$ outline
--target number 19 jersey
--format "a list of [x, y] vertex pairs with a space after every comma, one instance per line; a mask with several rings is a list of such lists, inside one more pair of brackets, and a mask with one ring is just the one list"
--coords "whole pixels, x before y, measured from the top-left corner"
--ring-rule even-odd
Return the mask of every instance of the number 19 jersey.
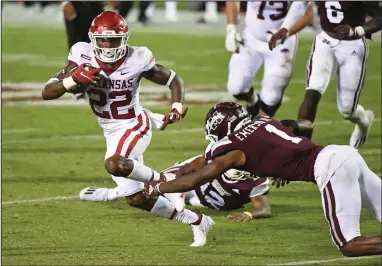
[[288, 11], [290, 6], [290, 2], [284, 1], [248, 1], [245, 22], [246, 20], [246, 31], [250, 34], [256, 39], [267, 43], [269, 37], [271, 32], [275, 33], [280, 27]]

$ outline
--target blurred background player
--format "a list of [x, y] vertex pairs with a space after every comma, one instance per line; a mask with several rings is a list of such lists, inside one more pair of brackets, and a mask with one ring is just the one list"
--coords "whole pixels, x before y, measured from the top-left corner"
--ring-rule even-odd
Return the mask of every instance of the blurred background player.
[[[238, 100], [246, 101], [248, 111], [254, 116], [258, 114], [273, 116], [281, 104], [284, 89], [287, 87], [292, 75], [293, 65], [298, 43], [297, 35], [287, 39], [283, 45], [278, 47], [275, 51], [270, 51], [267, 43], [273, 32], [277, 31], [284, 19], [288, 11], [290, 2], [259, 1], [247, 3], [247, 10], [245, 16], [245, 27], [241, 37], [237, 30], [236, 26], [241, 4], [238, 2], [226, 1], [226, 12], [227, 22], [225, 46], [228, 51], [233, 53], [229, 63], [229, 73], [227, 85], [228, 92]], [[259, 95], [254, 92], [253, 84], [254, 78], [257, 72], [262, 65], [264, 65], [264, 74]], [[312, 22], [310, 21], [302, 20], [300, 24], [304, 27]]]
[[[149, 7], [154, 4], [153, 1], [138, 1], [139, 3], [139, 11], [137, 20], [141, 25], [146, 26], [147, 26], [150, 22], [149, 18], [147, 14]], [[134, 4], [134, 2], [138, 2], [136, 1], [116, 1], [114, 5], [114, 6], [119, 13], [122, 17], [126, 18], [130, 12]]]
[[[374, 119], [374, 114], [372, 110], [366, 110], [358, 103], [365, 80], [368, 54], [368, 45], [366, 37], [370, 37], [372, 33], [379, 31], [382, 27], [382, 7], [380, 2], [343, 1], [331, 2], [320, 2], [315, 2], [319, 9], [321, 26], [322, 30], [315, 38], [309, 60], [306, 69], [306, 89], [304, 101], [301, 103], [298, 115], [298, 119], [306, 119], [314, 123], [318, 105], [322, 95], [326, 90], [333, 76], [338, 74], [337, 91], [337, 105], [338, 109], [345, 119], [350, 121], [356, 125], [349, 142], [351, 146], [358, 149], [365, 143]], [[290, 35], [288, 30], [303, 14], [308, 5], [308, 2], [294, 2], [279, 31], [273, 35], [269, 43], [270, 49], [276, 47], [278, 41], [282, 42]], [[366, 15], [372, 17], [369, 21], [365, 22]]]
[[68, 51], [76, 42], [90, 42], [89, 36], [88, 34], [90, 26], [94, 18], [102, 12], [104, 8], [104, 5], [102, 1], [64, 1], [62, 4], [68, 43]]
[[[201, 23], [214, 23], [218, 22], [218, 6], [216, 1], [206, 1], [205, 4], [205, 9], [203, 17], [202, 17], [196, 22]], [[166, 20], [173, 22], [178, 21], [179, 19], [177, 9], [177, 2], [175, 1], [166, 1], [165, 4], [165, 16]]]

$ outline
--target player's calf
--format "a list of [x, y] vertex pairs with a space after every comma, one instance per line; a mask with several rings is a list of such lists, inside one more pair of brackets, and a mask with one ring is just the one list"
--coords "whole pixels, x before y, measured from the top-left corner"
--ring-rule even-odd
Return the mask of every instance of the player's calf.
[[157, 200], [158, 199], [150, 198], [146, 197], [142, 192], [138, 192], [138, 193], [126, 197], [127, 202], [130, 206], [144, 210], [149, 211], [153, 208]]
[[133, 159], [131, 159], [118, 155], [114, 155], [105, 160], [105, 168], [111, 175], [124, 177], [138, 181], [143, 182], [155, 180], [160, 180], [160, 174], [152, 169]]
[[356, 237], [350, 241], [340, 248], [341, 253], [345, 256], [350, 257], [366, 256], [375, 255], [381, 255], [382, 253], [382, 235], [376, 235], [374, 236], [360, 236]]
[[310, 89], [306, 91], [304, 99], [300, 106], [298, 115], [298, 119], [302, 119], [307, 120], [314, 122], [316, 117], [317, 108], [321, 98], [321, 93], [316, 90]]

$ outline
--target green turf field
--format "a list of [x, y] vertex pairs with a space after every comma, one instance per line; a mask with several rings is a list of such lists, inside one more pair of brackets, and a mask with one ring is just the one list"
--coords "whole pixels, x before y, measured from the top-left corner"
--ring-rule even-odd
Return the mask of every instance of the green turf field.
[[[187, 247], [192, 241], [191, 228], [174, 222], [154, 217], [145, 212], [131, 208], [122, 200], [110, 203], [81, 202], [78, 198], [48, 200], [53, 197], [76, 196], [82, 188], [90, 185], [106, 187], [113, 187], [114, 183], [103, 167], [105, 145], [100, 128], [90, 108], [81, 106], [29, 106], [5, 104], [2, 109], [2, 261], [3, 265], [40, 264], [50, 265], [59, 264], [69, 265], [90, 264], [109, 265], [114, 264], [263, 264], [281, 264], [320, 260], [330, 260], [323, 264], [380, 265], [381, 258], [345, 260], [332, 243], [327, 224], [321, 209], [320, 195], [315, 184], [294, 183], [280, 189], [271, 188], [269, 197], [274, 217], [266, 220], [256, 220], [245, 223], [231, 223], [226, 220], [227, 213], [210, 210], [203, 210], [217, 222], [209, 237], [208, 245], [199, 249]], [[159, 63], [168, 64], [184, 78], [187, 87], [198, 89], [203, 85], [224, 93], [229, 55], [224, 48], [224, 36], [208, 36], [184, 34], [144, 33], [134, 32], [130, 39], [131, 45], [147, 45], [154, 53]], [[44, 82], [61, 69], [55, 64], [49, 64], [49, 59], [64, 62], [66, 54], [66, 38], [63, 30], [3, 27], [2, 56], [13, 55], [2, 63], [2, 82]], [[192, 105], [184, 122], [169, 126], [165, 132], [154, 132], [152, 142], [145, 155], [145, 163], [158, 170], [168, 167], [175, 162], [202, 153], [206, 144], [202, 130], [205, 114], [211, 105]], [[370, 168], [381, 176], [381, 62], [380, 41], [369, 42], [370, 50], [366, 80], [360, 101], [365, 107], [373, 109], [377, 118], [368, 141], [361, 151]], [[319, 108], [314, 140], [317, 144], [347, 144], [353, 127], [350, 123], [345, 123], [337, 111], [335, 85], [334, 81], [324, 96]], [[304, 93], [305, 64], [308, 58], [312, 40], [301, 39], [293, 79], [285, 94], [290, 99], [281, 106], [276, 118], [295, 118]], [[363, 234], [381, 233], [380, 225], [368, 211], [363, 211], [361, 229]], [[149, 108], [157, 112], [166, 112], [168, 107]], [[255, 80], [261, 81], [261, 73]], [[24, 202], [20, 200], [37, 200]]]

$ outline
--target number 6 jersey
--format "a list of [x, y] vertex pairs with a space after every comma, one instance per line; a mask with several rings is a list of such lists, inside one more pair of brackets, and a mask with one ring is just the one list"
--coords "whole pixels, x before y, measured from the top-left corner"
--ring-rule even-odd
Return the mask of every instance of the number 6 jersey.
[[79, 42], [72, 46], [68, 56], [68, 60], [80, 65], [88, 63], [95, 67], [102, 69], [100, 73], [100, 81], [95, 85], [87, 86], [86, 90], [89, 96], [89, 103], [101, 126], [104, 128], [114, 120], [121, 120], [132, 119], [138, 116], [142, 111], [139, 101], [139, 89], [141, 74], [146, 71], [150, 70], [155, 64], [155, 60], [150, 50], [145, 47], [128, 46], [128, 51], [126, 55], [118, 61], [111, 67], [101, 62], [94, 57], [91, 44], [84, 42]]
[[293, 133], [293, 129], [288, 127], [284, 127], [281, 123], [268, 117], [257, 117], [255, 120], [224, 138], [214, 144], [211, 149], [211, 155], [212, 159], [233, 150], [239, 150], [245, 153], [246, 157], [246, 163], [239, 169], [250, 173], [260, 177], [274, 177], [292, 181], [308, 181], [315, 182], [314, 171], [314, 166], [317, 155], [324, 147], [315, 145], [307, 138], [303, 137], [296, 137]]

